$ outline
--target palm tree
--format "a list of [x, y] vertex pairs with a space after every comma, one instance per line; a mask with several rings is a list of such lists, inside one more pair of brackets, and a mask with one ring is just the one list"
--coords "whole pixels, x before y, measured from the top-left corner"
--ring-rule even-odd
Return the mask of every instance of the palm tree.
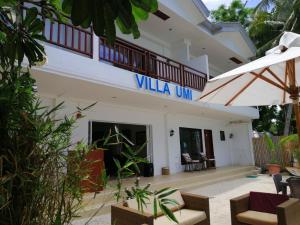
[[300, 0], [261, 0], [257, 6], [254, 11], [254, 17], [252, 23], [249, 28], [249, 35], [254, 41], [258, 49], [257, 55], [262, 56], [265, 51], [277, 45], [281, 36], [285, 31], [300, 32]]
[[[249, 28], [249, 36], [253, 39], [255, 43], [258, 48], [257, 52], [257, 56], [262, 56], [265, 51], [277, 45], [281, 36], [285, 31], [289, 31], [299, 33], [300, 31], [300, 0], [261, 0], [257, 6], [254, 11], [254, 17], [252, 22]], [[290, 130], [290, 123], [292, 115], [292, 105], [290, 104], [284, 107], [286, 112], [284, 132], [284, 135], [288, 135]]]

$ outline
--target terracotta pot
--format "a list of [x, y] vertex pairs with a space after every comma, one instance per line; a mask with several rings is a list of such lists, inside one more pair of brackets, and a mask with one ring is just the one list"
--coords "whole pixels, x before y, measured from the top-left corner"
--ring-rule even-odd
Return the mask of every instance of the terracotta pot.
[[270, 175], [276, 174], [280, 173], [281, 167], [280, 165], [276, 164], [267, 164], [267, 167]]

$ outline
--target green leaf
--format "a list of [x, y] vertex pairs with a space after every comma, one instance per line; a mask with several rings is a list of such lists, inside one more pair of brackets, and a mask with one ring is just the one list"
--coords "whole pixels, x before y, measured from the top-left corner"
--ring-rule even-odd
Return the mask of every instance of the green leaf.
[[86, 0], [74, 0], [74, 2], [72, 8], [71, 15], [72, 23], [76, 26], [78, 26], [84, 23], [88, 18], [90, 14], [91, 10], [91, 6], [90, 1]]
[[145, 11], [141, 8], [139, 8], [133, 5], [132, 8], [132, 12], [136, 22], [143, 20], [144, 20], [148, 19], [149, 15], [148, 12]]
[[159, 205], [161, 209], [164, 214], [165, 215], [171, 220], [177, 223], [178, 223], [178, 221], [171, 210], [163, 204], [160, 203]]
[[265, 133], [264, 136], [264, 140], [265, 140], [269, 150], [270, 151], [272, 152], [275, 151], [275, 145], [272, 140], [270, 136], [269, 135]]
[[166, 191], [170, 189], [170, 187], [165, 187], [167, 188], [164, 188], [160, 190], [155, 192], [155, 195], [157, 195]]
[[113, 160], [119, 171], [120, 169], [121, 171], [121, 165], [119, 160], [114, 158], [113, 159]]
[[105, 30], [105, 34], [107, 37], [108, 42], [111, 46], [115, 41], [116, 37], [116, 31], [114, 21], [115, 20], [114, 13], [110, 5], [106, 1], [104, 4], [104, 14]]
[[29, 9], [26, 12], [26, 16], [23, 23], [25, 26], [29, 27], [32, 22], [37, 18], [38, 12], [37, 8], [35, 7], [33, 7]]
[[130, 34], [131, 32], [131, 28], [127, 28], [125, 24], [120, 18], [121, 17], [117, 17], [116, 22], [117, 25], [120, 30], [123, 34]]
[[30, 33], [40, 33], [42, 32], [44, 27], [44, 23], [39, 19], [37, 19], [29, 26], [28, 31]]
[[134, 39], [136, 39], [140, 37], [140, 33], [138, 27], [136, 23], [134, 23], [132, 27], [132, 32]]
[[62, 8], [63, 12], [64, 12], [69, 15], [71, 14], [73, 3], [74, 5], [74, 0], [63, 0], [62, 4]]
[[153, 209], [154, 213], [152, 214], [154, 214], [154, 218], [157, 218], [158, 211], [157, 206], [157, 199], [158, 198], [154, 197], [153, 204]]
[[167, 192], [161, 193], [163, 194], [158, 195], [158, 199], [161, 199], [170, 195], [176, 192], [177, 190], [178, 189], [175, 189], [171, 190]]

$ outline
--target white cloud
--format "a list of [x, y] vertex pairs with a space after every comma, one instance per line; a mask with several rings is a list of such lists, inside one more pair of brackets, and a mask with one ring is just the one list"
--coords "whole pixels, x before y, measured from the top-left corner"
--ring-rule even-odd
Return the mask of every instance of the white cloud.
[[228, 5], [233, 1], [231, 0], [202, 0], [202, 1], [206, 6], [209, 10], [217, 9], [219, 6], [223, 4]]

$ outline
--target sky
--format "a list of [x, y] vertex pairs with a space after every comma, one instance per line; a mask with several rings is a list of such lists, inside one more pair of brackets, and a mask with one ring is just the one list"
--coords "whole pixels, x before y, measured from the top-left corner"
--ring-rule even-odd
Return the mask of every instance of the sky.
[[[202, 2], [206, 5], [209, 10], [213, 10], [219, 8], [217, 7], [221, 5], [222, 4], [228, 5], [233, 1], [231, 0], [202, 0]], [[248, 0], [246, 6], [249, 7], [255, 7], [258, 3], [261, 0]], [[246, 2], [246, 0], [241, 0], [244, 2]]]

